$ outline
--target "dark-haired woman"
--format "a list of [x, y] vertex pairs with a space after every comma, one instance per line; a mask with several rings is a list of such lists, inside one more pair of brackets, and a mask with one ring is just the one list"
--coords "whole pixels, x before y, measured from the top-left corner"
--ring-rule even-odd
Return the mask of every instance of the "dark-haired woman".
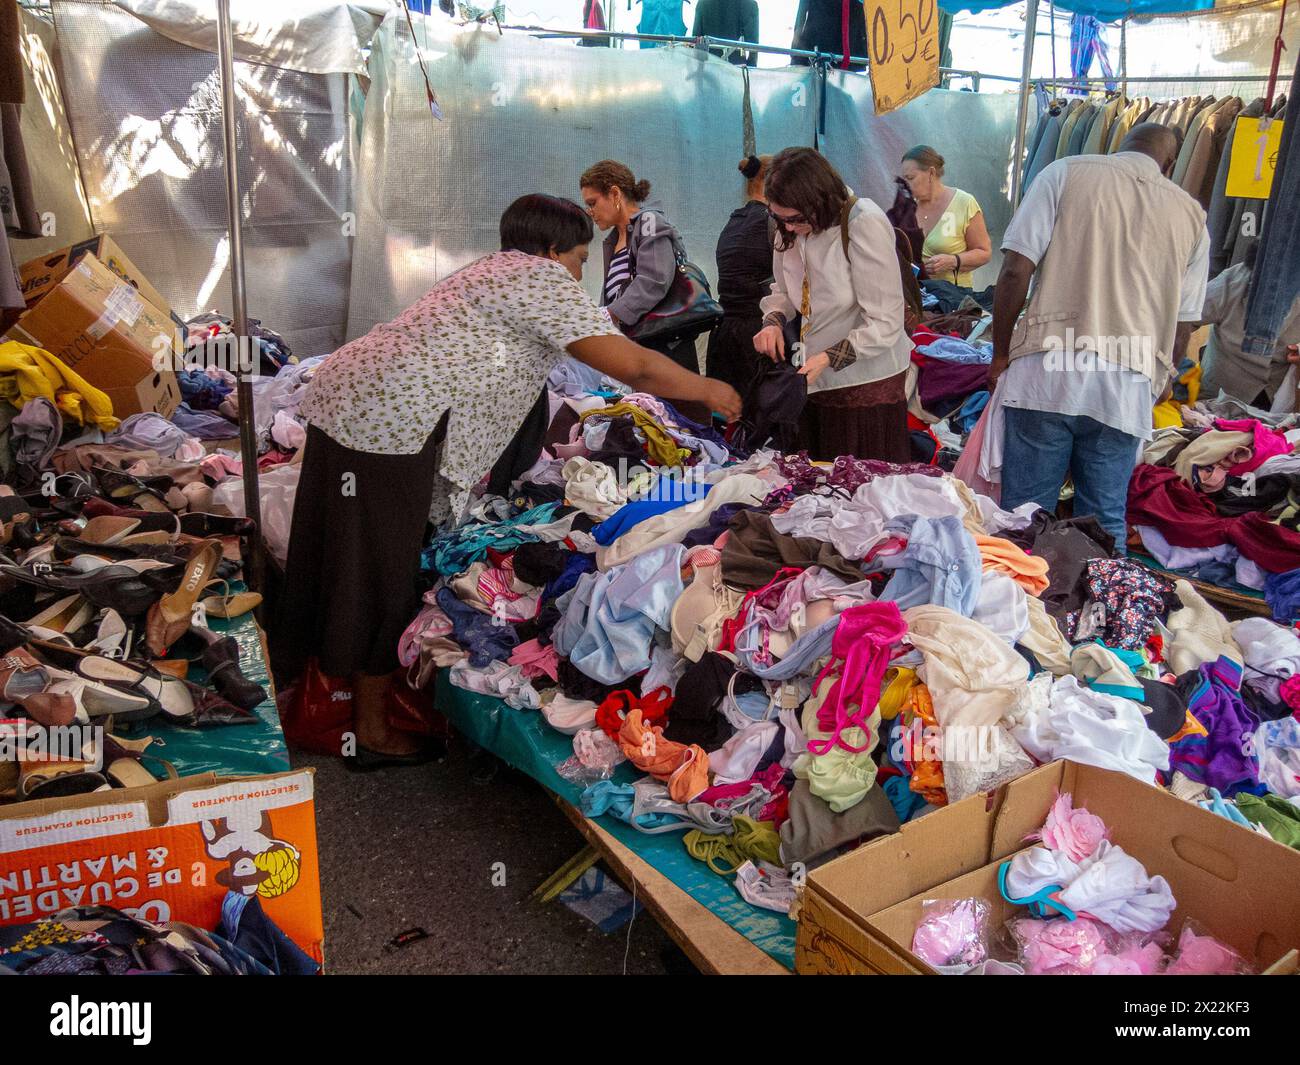
[[[604, 160], [589, 167], [580, 177], [581, 196], [596, 227], [608, 233], [603, 242], [604, 271], [600, 301], [620, 328], [629, 331], [668, 294], [676, 272], [678, 255], [686, 256], [680, 236], [660, 210], [641, 207], [651, 193], [649, 180], [637, 180], [628, 166], [613, 160]], [[694, 337], [649, 345], [692, 372], [698, 372], [699, 366]]]
[[754, 339], [756, 351], [773, 359], [789, 358], [783, 334], [784, 324], [801, 314], [801, 372], [807, 379], [810, 399], [805, 412], [807, 443], [814, 458], [830, 460], [842, 454], [894, 462], [909, 462], [905, 378], [912, 343], [904, 330], [905, 303], [894, 230], [883, 211], [871, 200], [857, 199], [831, 164], [812, 148], [790, 148], [773, 157], [765, 182], [769, 211], [777, 226], [771, 293], [762, 301], [763, 327]]
[[772, 155], [750, 156], [737, 165], [746, 182], [746, 204], [733, 211], [719, 238], [716, 250], [718, 299], [725, 317], [709, 339], [706, 358], [707, 375], [731, 383], [742, 395], [754, 378], [763, 359], [755, 351], [753, 339], [762, 326], [761, 300], [770, 292], [772, 277], [772, 246], [774, 225], [769, 216], [763, 183]]
[[397, 642], [418, 604], [416, 580], [426, 524], [462, 514], [471, 489], [486, 474], [526, 415], [554, 365], [567, 353], [638, 390], [671, 399], [700, 401], [733, 418], [740, 402], [729, 386], [693, 374], [622, 336], [579, 286], [593, 230], [585, 211], [570, 200], [531, 194], [512, 203], [500, 220], [501, 248], [443, 279], [406, 311], [338, 350], [319, 367], [299, 410], [310, 423], [295, 504], [277, 652], [292, 669], [314, 656], [325, 674], [353, 678], [358, 769], [426, 761], [437, 753], [390, 729], [384, 710], [388, 677], [397, 667]]

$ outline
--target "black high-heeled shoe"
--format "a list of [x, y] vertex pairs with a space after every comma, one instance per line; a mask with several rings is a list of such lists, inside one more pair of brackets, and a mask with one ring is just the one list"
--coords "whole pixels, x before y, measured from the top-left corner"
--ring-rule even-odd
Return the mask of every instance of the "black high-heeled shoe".
[[166, 494], [173, 486], [172, 478], [164, 476], [150, 476], [140, 477], [118, 470], [95, 466], [92, 471], [99, 484], [101, 493], [109, 499], [120, 504], [126, 504], [142, 495], [148, 495], [163, 503]]
[[191, 626], [190, 633], [198, 637], [205, 645], [199, 662], [208, 673], [208, 681], [225, 699], [247, 710], [251, 710], [267, 699], [265, 688], [243, 675], [240, 665], [239, 644], [233, 637], [224, 636], [199, 626]]
[[149, 571], [143, 574], [122, 566], [109, 565], [85, 574], [64, 566], [51, 566], [34, 571], [18, 565], [0, 565], [0, 575], [21, 584], [50, 591], [77, 592], [98, 607], [110, 607], [124, 616], [134, 616], [144, 613], [158, 600], [160, 593], [155, 585], [143, 578], [174, 572], [170, 567]]

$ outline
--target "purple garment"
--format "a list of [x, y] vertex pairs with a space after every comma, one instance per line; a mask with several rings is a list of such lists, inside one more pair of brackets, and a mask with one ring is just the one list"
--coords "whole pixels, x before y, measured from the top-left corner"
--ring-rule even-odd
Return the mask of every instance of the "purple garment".
[[989, 372], [988, 366], [981, 364], [959, 364], [926, 357], [918, 365], [918, 392], [921, 405], [926, 411], [937, 417], [945, 417], [959, 408], [973, 393], [986, 389]]
[[707, 525], [691, 530], [681, 541], [683, 546], [687, 548], [714, 543], [728, 527], [731, 518], [741, 511], [756, 508], [740, 503], [723, 504], [713, 512]]
[[494, 616], [480, 612], [461, 602], [449, 588], [443, 587], [436, 592], [436, 601], [452, 623], [454, 641], [469, 653], [470, 666], [480, 670], [496, 660], [506, 660], [519, 641], [514, 625], [499, 623]]
[[[882, 476], [910, 473], [941, 477], [944, 471], [937, 466], [921, 463], [898, 464], [872, 459], [861, 459], [848, 455], [838, 456], [830, 468], [813, 465], [806, 450], [795, 454], [777, 457], [777, 466], [782, 475], [790, 480], [789, 488], [792, 495], [804, 495], [823, 487], [838, 489], [850, 496], [857, 488]], [[772, 496], [764, 506], [770, 506]]]
[[63, 427], [61, 416], [51, 401], [43, 397], [35, 397], [27, 402], [11, 423], [11, 444], [15, 460], [25, 480], [32, 480], [42, 470], [48, 466], [59, 445]]
[[178, 450], [186, 441], [188, 434], [158, 414], [150, 412], [129, 415], [115, 431], [106, 435], [103, 442], [131, 449], [154, 450], [163, 458], [173, 458]]
[[214, 411], [193, 409], [183, 401], [172, 415], [171, 421], [187, 435], [201, 439], [216, 440], [229, 439], [239, 434], [239, 428], [237, 424]]
[[1186, 697], [1189, 711], [1207, 729], [1208, 735], [1186, 737], [1170, 745], [1170, 770], [1181, 772], [1194, 781], [1216, 788], [1228, 799], [1242, 791], [1256, 793], [1261, 790], [1256, 759], [1248, 751], [1252, 750], [1250, 736], [1261, 724], [1239, 695], [1242, 668], [1230, 659], [1221, 656], [1216, 662], [1203, 664], [1198, 670], [1183, 674], [1178, 681], [1179, 692]]

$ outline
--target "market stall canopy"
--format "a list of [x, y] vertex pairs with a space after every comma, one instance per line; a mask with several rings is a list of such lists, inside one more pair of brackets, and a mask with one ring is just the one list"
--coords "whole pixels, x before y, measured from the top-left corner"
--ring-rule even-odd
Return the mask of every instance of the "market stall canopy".
[[[1226, 3], [1209, 0], [1057, 0], [1056, 6], [1063, 11], [1093, 16], [1103, 21], [1117, 21], [1127, 16], [1177, 13], [1181, 12], [1200, 13], [1222, 7], [1238, 6], [1230, 1]], [[950, 13], [970, 12], [975, 13], [1009, 6], [1019, 0], [940, 0], [939, 8]]]
[[[310, 73], [365, 73], [365, 56], [369, 43], [387, 13], [396, 6], [386, 0], [277, 0], [273, 5], [260, 0], [230, 0], [235, 59]], [[115, 5], [139, 18], [157, 32], [177, 42], [199, 50], [217, 53], [216, 0], [114, 0]]]

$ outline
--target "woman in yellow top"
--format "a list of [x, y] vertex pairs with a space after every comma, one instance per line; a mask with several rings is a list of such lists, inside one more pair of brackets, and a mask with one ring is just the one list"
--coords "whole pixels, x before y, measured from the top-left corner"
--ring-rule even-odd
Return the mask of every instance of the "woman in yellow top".
[[931, 147], [919, 144], [903, 155], [901, 175], [910, 187], [917, 202], [917, 220], [925, 239], [922, 252], [924, 268], [928, 277], [949, 282], [964, 288], [972, 287], [972, 271], [991, 260], [991, 243], [982, 211], [974, 196], [960, 189], [943, 185], [944, 158]]

